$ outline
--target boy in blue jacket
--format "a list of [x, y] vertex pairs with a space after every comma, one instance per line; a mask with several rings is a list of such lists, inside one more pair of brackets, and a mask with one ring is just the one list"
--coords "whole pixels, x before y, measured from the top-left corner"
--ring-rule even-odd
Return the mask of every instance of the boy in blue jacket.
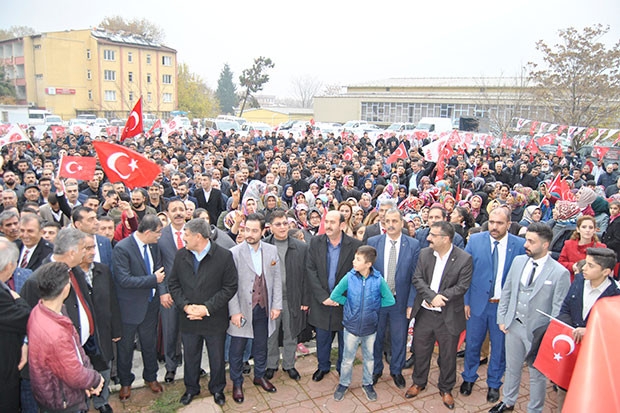
[[358, 346], [362, 346], [363, 366], [363, 375], [362, 388], [368, 400], [373, 401], [377, 400], [377, 396], [373, 386], [372, 375], [374, 364], [373, 351], [378, 322], [378, 315], [380, 307], [387, 307], [395, 304], [395, 300], [385, 280], [378, 271], [372, 268], [377, 256], [375, 248], [364, 245], [357, 249], [353, 262], [353, 269], [345, 275], [331, 293], [329, 305], [344, 305], [343, 320], [344, 332], [343, 337], [344, 347], [339, 384], [334, 394], [334, 400], [342, 401], [351, 382], [352, 368]]

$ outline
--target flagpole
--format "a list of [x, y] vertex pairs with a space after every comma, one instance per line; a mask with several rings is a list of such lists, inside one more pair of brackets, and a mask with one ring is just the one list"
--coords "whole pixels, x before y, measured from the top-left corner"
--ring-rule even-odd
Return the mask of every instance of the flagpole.
[[571, 326], [557, 318], [550, 315], [544, 312], [539, 309], [536, 309], [536, 311], [552, 320], [553, 320], [563, 325], [572, 330], [575, 330], [575, 328]]

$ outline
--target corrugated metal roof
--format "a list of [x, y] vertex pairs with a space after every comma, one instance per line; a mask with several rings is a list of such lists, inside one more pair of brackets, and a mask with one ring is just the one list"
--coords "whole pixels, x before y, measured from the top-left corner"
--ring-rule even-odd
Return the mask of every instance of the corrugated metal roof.
[[156, 42], [142, 36], [130, 33], [114, 33], [96, 28], [90, 31], [95, 38], [105, 40], [116, 43], [121, 43], [153, 48], [163, 48], [171, 50], [175, 50]]
[[486, 86], [489, 87], [516, 87], [523, 86], [524, 80], [517, 77], [432, 77], [423, 78], [392, 78], [365, 82], [347, 85], [346, 87], [352, 88], [373, 87], [391, 88], [406, 87], [480, 87]]
[[279, 113], [287, 115], [294, 114], [311, 115], [314, 113], [313, 109], [304, 108], [282, 107], [262, 107], [260, 108], [253, 108], [244, 110], [244, 113], [247, 112], [259, 110], [265, 110]]

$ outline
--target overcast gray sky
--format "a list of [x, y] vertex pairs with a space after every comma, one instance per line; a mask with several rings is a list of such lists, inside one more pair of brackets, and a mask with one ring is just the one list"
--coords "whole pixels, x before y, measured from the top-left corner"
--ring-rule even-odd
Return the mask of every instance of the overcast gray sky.
[[519, 1], [477, 0], [424, 1], [420, 0], [367, 2], [336, 0], [316, 0], [309, 3], [277, 0], [249, 1], [175, 1], [165, 0], [135, 1], [107, 0], [99, 2], [86, 2], [82, 0], [2, 0], [13, 3], [0, 14], [0, 28], [25, 24], [41, 32], [95, 27], [105, 16], [121, 15], [127, 18], [146, 18], [162, 27], [166, 34], [164, 44], [177, 50], [178, 61], [187, 63], [192, 71], [202, 76], [209, 86], [215, 89], [223, 64], [229, 63], [237, 81], [242, 70], [251, 66], [254, 57], [268, 56], [276, 63], [263, 93], [284, 96], [293, 94], [292, 79], [301, 76], [315, 76], [325, 84], [343, 85], [393, 77], [450, 77], [515, 76], [528, 61], [541, 59], [535, 48], [535, 42], [543, 38], [549, 44], [557, 43], [557, 30], [572, 26], [580, 29], [595, 23], [610, 25], [612, 31], [602, 40], [609, 45], [620, 40], [620, 0], [523, 0]]

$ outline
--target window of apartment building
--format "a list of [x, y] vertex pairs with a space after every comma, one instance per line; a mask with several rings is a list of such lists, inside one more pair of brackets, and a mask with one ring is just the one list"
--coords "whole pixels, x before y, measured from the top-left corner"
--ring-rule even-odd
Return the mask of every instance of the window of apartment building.
[[43, 74], [35, 74], [35, 78], [38, 79], [43, 79]]
[[104, 117], [109, 119], [113, 119], [118, 117], [117, 116], [116, 112], [112, 111], [105, 111], [104, 113]]
[[105, 51], [104, 49], [104, 60], [110, 61], [114, 61], [115, 59], [115, 51], [106, 49]]
[[129, 82], [133, 82], [133, 72], [128, 72], [128, 80]]
[[32, 47], [36, 50], [40, 50], [41, 49], [41, 45], [39, 43], [38, 45], [34, 45], [34, 47]]
[[133, 62], [133, 56], [132, 52], [128, 52], [128, 62], [131, 63]]
[[165, 66], [171, 66], [172, 64], [172, 58], [169, 56], [162, 56], [162, 65]]
[[112, 70], [104, 70], [104, 80], [109, 81], [115, 81], [116, 79], [116, 72]]
[[146, 62], [147, 64], [151, 64], [151, 56], [152, 55], [148, 54], [146, 56]]
[[165, 84], [171, 84], [172, 82], [172, 76], [170, 75], [163, 75], [162, 78], [162, 83]]
[[93, 95], [92, 90], [88, 90], [88, 100], [93, 100]]
[[148, 103], [152, 102], [152, 94], [151, 92], [147, 92], [147, 102], [150, 102]]
[[116, 101], [116, 91], [112, 90], [105, 90], [104, 96], [104, 100], [107, 101]]
[[146, 78], [147, 83], [151, 84], [149, 83], [151, 83], [151, 74], [149, 73], [147, 73]]
[[87, 80], [92, 80], [92, 73], [90, 69], [88, 70], [87, 71]]
[[163, 93], [162, 97], [162, 101], [166, 103], [171, 103], [172, 101], [172, 94], [170, 93]]
[[91, 60], [91, 51], [92, 50], [88, 49], [86, 51], [86, 56], [87, 60]]
[[134, 99], [134, 93], [130, 91], [128, 97], [128, 98], [131, 103]]

